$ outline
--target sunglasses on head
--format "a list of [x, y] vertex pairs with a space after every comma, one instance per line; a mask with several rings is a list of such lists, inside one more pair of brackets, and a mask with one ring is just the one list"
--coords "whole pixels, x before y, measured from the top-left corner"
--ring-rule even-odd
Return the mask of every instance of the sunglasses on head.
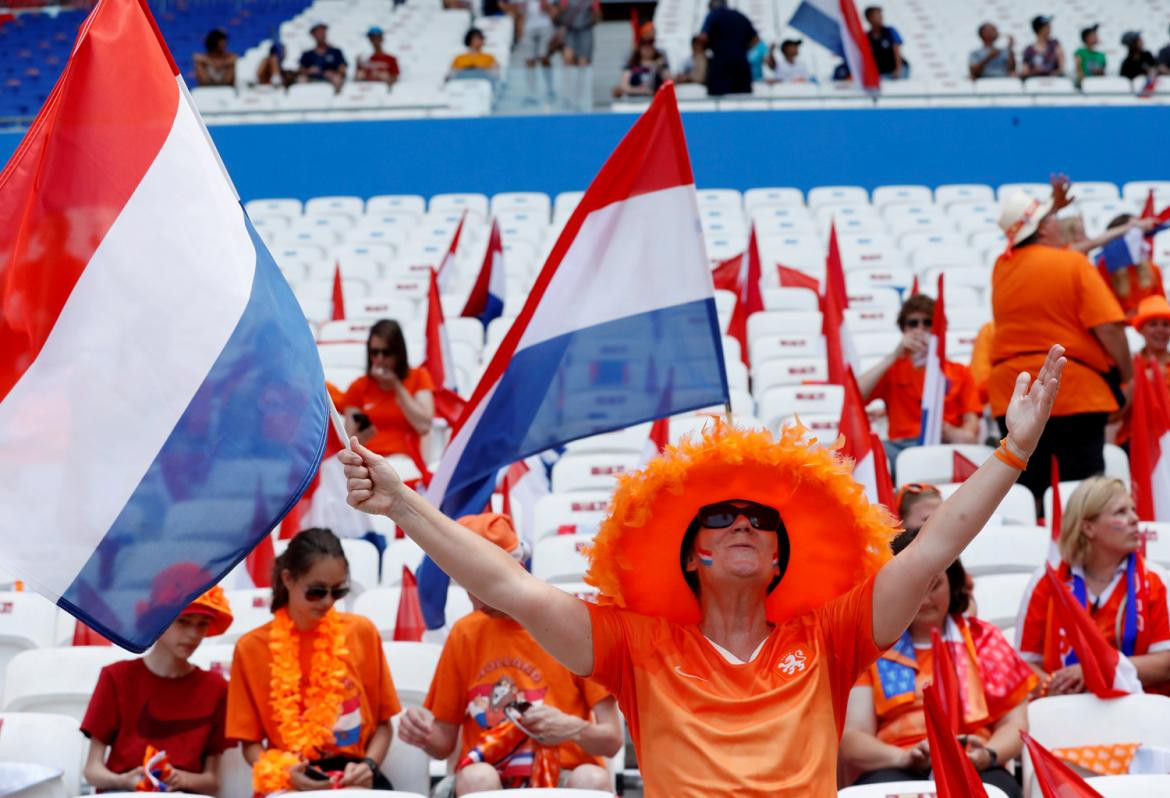
[[330, 588], [323, 586], [311, 586], [304, 590], [305, 599], [311, 602], [316, 602], [324, 599], [330, 595], [334, 601], [338, 601], [347, 596], [350, 591], [350, 586], [344, 586]]
[[731, 527], [740, 515], [746, 518], [754, 529], [768, 531], [778, 531], [782, 525], [779, 511], [774, 508], [754, 502], [748, 501], [742, 507], [730, 501], [725, 501], [701, 507], [698, 511], [697, 518], [701, 526], [710, 529], [721, 529]]
[[916, 329], [920, 327], [927, 329], [932, 329], [932, 319], [911, 318], [905, 321], [905, 327], [909, 329]]
[[389, 357], [393, 354], [391, 349], [387, 348], [368, 347], [368, 353], [371, 358], [380, 356], [385, 357]]

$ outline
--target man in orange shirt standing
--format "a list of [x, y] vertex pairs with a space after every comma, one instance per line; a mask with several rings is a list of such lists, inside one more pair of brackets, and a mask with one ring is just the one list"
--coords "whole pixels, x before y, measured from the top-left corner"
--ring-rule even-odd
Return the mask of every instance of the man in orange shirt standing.
[[350, 505], [389, 517], [467, 591], [520, 622], [543, 648], [575, 674], [593, 679], [616, 694], [635, 744], [647, 798], [709, 798], [713, 795], [836, 798], [837, 750], [850, 690], [861, 672], [900, 636], [918, 610], [932, 579], [956, 558], [987, 521], [1027, 463], [1048, 418], [1065, 362], [1057, 345], [1035, 379], [1020, 374], [1007, 414], [1009, 433], [997, 451], [935, 511], [913, 543], [892, 560], [889, 543], [897, 528], [885, 508], [869, 504], [848, 465], [827, 448], [804, 441], [803, 430], [789, 428], [777, 440], [768, 432], [713, 424], [700, 437], [669, 447], [642, 470], [622, 476], [592, 550], [588, 581], [599, 588], [599, 604], [588, 604], [532, 576], [504, 551], [453, 521], [402, 484], [389, 463], [356, 442], [340, 454], [348, 479]]
[[1109, 414], [1120, 408], [1121, 385], [1132, 378], [1132, 363], [1125, 331], [1125, 314], [1097, 270], [1082, 253], [1040, 243], [1057, 239], [1057, 222], [1052, 212], [1060, 194], [1045, 203], [1018, 192], [1004, 201], [999, 222], [1008, 240], [1008, 250], [996, 260], [992, 280], [992, 306], [995, 331], [991, 354], [992, 370], [988, 385], [989, 401], [1002, 430], [1006, 429], [1004, 417], [1016, 378], [1021, 369], [1035, 375], [1053, 343], [1064, 345], [1068, 362], [1064, 385], [1034, 455], [1020, 480], [1040, 501], [1051, 480], [1051, 456], [1056, 455], [1062, 479], [1079, 480], [1104, 471], [1104, 431]]
[[[859, 389], [866, 402], [881, 398], [886, 406], [889, 425], [886, 448], [888, 461], [893, 465], [900, 450], [919, 444], [921, 438], [922, 400], [927, 352], [936, 300], [926, 295], [914, 294], [903, 305], [896, 320], [903, 336], [895, 350], [858, 378]], [[942, 438], [943, 443], [978, 443], [979, 422], [982, 406], [971, 371], [964, 365], [948, 360], [943, 367], [947, 385], [944, 403]]]
[[[460, 741], [460, 762], [454, 782], [454, 795], [519, 786], [555, 786], [612, 791], [614, 785], [601, 757], [616, 755], [625, 742], [614, 698], [598, 684], [573, 674], [549, 655], [517, 621], [471, 596], [476, 611], [457, 622], [446, 640], [423, 708], [408, 708], [400, 723], [399, 736], [404, 742], [421, 748], [435, 759], [446, 759]], [[508, 516], [487, 513], [461, 518], [460, 523], [515, 557], [523, 549]], [[482, 758], [474, 752], [512, 720], [525, 732], [519, 745], [507, 745], [504, 750]], [[561, 775], [559, 781], [548, 785], [532, 784], [539, 748], [552, 748]]]

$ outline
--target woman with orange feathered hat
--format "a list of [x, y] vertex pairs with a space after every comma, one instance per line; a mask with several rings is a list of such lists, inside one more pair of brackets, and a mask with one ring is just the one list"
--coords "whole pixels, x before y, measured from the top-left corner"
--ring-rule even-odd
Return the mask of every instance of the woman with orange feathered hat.
[[346, 467], [350, 504], [366, 512], [388, 515], [460, 585], [523, 624], [544, 648], [573, 672], [594, 679], [617, 695], [636, 747], [647, 797], [707, 798], [711, 795], [836, 796], [837, 749], [849, 692], [860, 674], [898, 639], [916, 613], [932, 579], [952, 562], [984, 525], [1024, 468], [1047, 421], [1064, 366], [1063, 349], [1054, 346], [1035, 381], [1020, 374], [1007, 413], [1008, 434], [995, 454], [935, 511], [913, 544], [892, 560], [889, 544], [897, 528], [885, 509], [868, 504], [847, 463], [825, 447], [803, 441], [798, 430], [785, 430], [777, 441], [768, 433], [714, 425], [698, 439], [670, 447], [641, 471], [622, 477], [594, 545], [587, 580], [600, 589], [599, 604], [587, 604], [535, 578], [501, 550], [452, 521], [403, 485], [385, 460], [357, 445], [339, 455]]

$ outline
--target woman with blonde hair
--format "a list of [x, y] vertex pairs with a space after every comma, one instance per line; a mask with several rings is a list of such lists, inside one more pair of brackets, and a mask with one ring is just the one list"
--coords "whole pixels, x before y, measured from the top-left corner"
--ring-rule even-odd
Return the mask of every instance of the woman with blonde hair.
[[[1141, 538], [1134, 503], [1127, 486], [1120, 479], [1098, 476], [1083, 481], [1072, 493], [1063, 512], [1059, 542], [1061, 561], [1056, 574], [1088, 611], [1107, 641], [1131, 660], [1146, 691], [1170, 694], [1170, 621], [1165, 583], [1159, 573], [1148, 568], [1141, 553]], [[1022, 603], [1017, 649], [1044, 679], [1048, 695], [1082, 692], [1085, 688], [1080, 665], [1064, 640], [1048, 579], [1036, 578]]]

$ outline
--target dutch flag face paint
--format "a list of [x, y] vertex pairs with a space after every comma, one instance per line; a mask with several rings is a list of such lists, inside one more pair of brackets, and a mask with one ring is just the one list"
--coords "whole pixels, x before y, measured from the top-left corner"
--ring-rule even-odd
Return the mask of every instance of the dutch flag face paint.
[[713, 563], [713, 555], [711, 551], [700, 548], [696, 548], [696, 552], [698, 556], [700, 565], [707, 567], [711, 567]]

